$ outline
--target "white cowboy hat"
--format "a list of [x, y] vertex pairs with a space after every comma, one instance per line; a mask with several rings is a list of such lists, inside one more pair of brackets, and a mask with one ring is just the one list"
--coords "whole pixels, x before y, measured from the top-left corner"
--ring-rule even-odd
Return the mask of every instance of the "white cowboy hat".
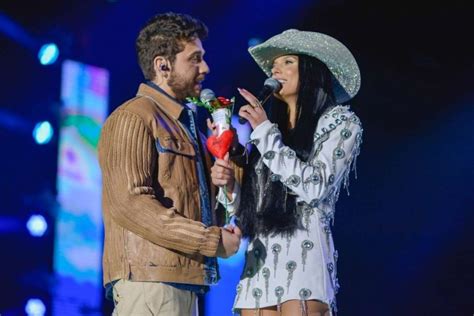
[[311, 56], [316, 58], [325, 64], [333, 75], [333, 88], [337, 103], [341, 103], [347, 101], [356, 95], [360, 87], [361, 82], [361, 78], [359, 69], [355, 59], [347, 47], [337, 40], [327, 35], [321, 33], [289, 29], [277, 35], [258, 45], [249, 48], [250, 53], [257, 63], [269, 77], [271, 74], [271, 70], [274, 59], [282, 55], [295, 54], [302, 54]]

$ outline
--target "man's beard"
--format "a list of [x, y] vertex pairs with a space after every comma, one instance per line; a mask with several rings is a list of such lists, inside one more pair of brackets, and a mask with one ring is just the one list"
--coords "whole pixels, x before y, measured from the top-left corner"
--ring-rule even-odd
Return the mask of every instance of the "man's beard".
[[175, 95], [178, 100], [183, 100], [187, 97], [198, 97], [199, 93], [195, 91], [194, 87], [197, 84], [195, 80], [192, 81], [181, 76], [175, 72], [171, 72], [170, 77], [168, 80], [168, 85]]

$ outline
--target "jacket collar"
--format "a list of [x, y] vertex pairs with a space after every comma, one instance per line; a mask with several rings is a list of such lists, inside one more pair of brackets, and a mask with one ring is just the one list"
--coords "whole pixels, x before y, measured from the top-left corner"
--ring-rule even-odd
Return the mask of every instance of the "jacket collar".
[[160, 89], [155, 88], [147, 84], [143, 83], [138, 88], [137, 96], [146, 96], [152, 98], [162, 110], [172, 117], [177, 120], [180, 116], [180, 115], [184, 108], [182, 104], [177, 100], [173, 98]]

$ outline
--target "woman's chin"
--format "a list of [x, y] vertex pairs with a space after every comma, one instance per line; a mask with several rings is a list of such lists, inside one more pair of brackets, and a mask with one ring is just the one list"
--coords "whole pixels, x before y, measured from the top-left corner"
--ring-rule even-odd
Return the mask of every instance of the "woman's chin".
[[279, 93], [274, 93], [273, 96], [277, 99], [281, 101], [285, 101], [283, 96]]

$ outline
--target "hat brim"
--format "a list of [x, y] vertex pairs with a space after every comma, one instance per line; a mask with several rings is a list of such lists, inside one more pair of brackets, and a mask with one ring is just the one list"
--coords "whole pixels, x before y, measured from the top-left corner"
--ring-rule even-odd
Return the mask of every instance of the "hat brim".
[[327, 35], [320, 33], [295, 30], [288, 30], [271, 38], [265, 42], [256, 46], [249, 48], [249, 52], [256, 62], [268, 76], [271, 76], [271, 71], [274, 59], [283, 55], [296, 54], [301, 54], [311, 56], [317, 58], [327, 66], [333, 76], [333, 88], [337, 103], [346, 102], [356, 95], [360, 87], [361, 78], [359, 68], [355, 59], [349, 50], [339, 41]]

